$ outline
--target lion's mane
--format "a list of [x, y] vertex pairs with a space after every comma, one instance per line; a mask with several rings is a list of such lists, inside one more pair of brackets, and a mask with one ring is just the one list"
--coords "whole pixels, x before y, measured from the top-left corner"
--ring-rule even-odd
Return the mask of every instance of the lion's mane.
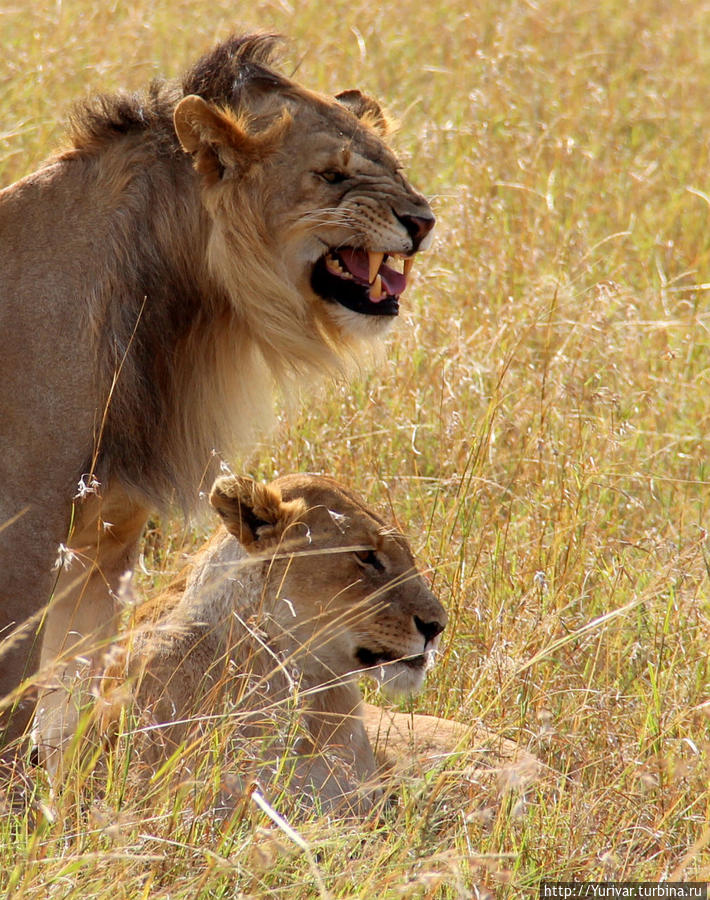
[[[239, 108], [242, 94], [264, 84], [283, 92], [296, 87], [269, 66], [280, 39], [272, 34], [231, 38], [203, 57], [185, 76], [181, 88], [156, 80], [145, 94], [101, 95], [75, 108], [71, 121], [70, 144], [59, 158], [76, 160], [78, 165], [101, 167], [114, 213], [108, 246], [101, 247], [106, 266], [104, 282], [94, 290], [87, 325], [93, 339], [105, 400], [103, 421], [96, 423], [98, 458], [86, 461], [85, 471], [94, 473], [101, 483], [117, 480], [159, 506], [177, 490], [183, 504], [205, 478], [205, 463], [214, 449], [224, 455], [254, 438], [271, 416], [271, 392], [278, 387], [289, 396], [293, 384], [313, 374], [338, 372], [351, 360], [356, 342], [312, 316], [296, 290], [282, 278], [274, 236], [267, 233], [260, 210], [280, 186], [267, 183], [260, 165], [252, 166], [236, 192], [203, 181], [202, 197], [195, 190], [191, 161], [180, 146], [173, 124], [174, 107], [182, 94], [196, 94], [212, 102]], [[199, 210], [201, 202], [211, 210], [212, 221]]]

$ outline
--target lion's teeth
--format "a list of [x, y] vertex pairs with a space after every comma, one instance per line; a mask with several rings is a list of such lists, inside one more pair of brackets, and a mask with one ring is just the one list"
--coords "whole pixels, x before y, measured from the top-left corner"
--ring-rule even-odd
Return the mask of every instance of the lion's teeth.
[[373, 284], [384, 258], [384, 253], [368, 251], [369, 259], [369, 283]]
[[377, 274], [370, 288], [369, 294], [372, 301], [378, 301], [384, 298], [385, 294], [382, 289], [382, 284], [381, 275]]
[[410, 257], [405, 259], [403, 266], [403, 274], [407, 279], [413, 267], [414, 262], [414, 258]]

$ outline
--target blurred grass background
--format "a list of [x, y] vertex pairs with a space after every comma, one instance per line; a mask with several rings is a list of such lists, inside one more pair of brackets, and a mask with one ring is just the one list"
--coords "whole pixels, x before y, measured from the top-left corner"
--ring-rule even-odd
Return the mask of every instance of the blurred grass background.
[[[394, 141], [414, 184], [430, 197], [439, 220], [433, 250], [420, 262], [384, 363], [347, 385], [331, 385], [250, 457], [232, 465], [263, 477], [298, 470], [329, 472], [358, 489], [406, 530], [452, 616], [440, 663], [414, 708], [484, 725], [532, 750], [550, 767], [548, 781], [523, 796], [503, 794], [465, 777], [404, 785], [397, 813], [381, 826], [303, 825], [332, 897], [534, 897], [540, 879], [710, 880], [710, 601], [708, 597], [708, 427], [710, 244], [710, 103], [710, 4], [705, 2], [516, 0], [354, 3], [224, 2], [5, 2], [0, 7], [0, 183], [5, 185], [37, 167], [58, 143], [70, 104], [95, 90], [140, 89], [155, 75], [177, 76], [198, 54], [233, 30], [276, 29], [291, 39], [285, 69], [307, 85], [330, 93], [356, 85], [383, 100], [402, 124]], [[269, 837], [262, 823], [238, 823], [228, 842], [207, 820], [157, 813], [152, 821], [135, 820], [126, 797], [73, 827], [10, 813], [1, 820], [0, 888], [17, 897], [309, 897], [317, 894], [308, 864]], [[145, 545], [143, 589], [159, 585], [203, 536], [177, 521], [152, 521]]]

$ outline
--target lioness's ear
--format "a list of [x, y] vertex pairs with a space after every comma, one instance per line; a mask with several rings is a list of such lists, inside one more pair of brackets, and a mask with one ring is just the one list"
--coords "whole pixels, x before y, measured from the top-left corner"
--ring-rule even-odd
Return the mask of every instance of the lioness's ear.
[[236, 537], [249, 552], [258, 552], [281, 538], [287, 527], [297, 520], [304, 508], [301, 500], [283, 502], [280, 490], [273, 486], [257, 482], [245, 476], [227, 476], [218, 478], [214, 483], [210, 495], [210, 503], [222, 519], [228, 531]]
[[250, 131], [245, 120], [239, 118], [228, 108], [220, 109], [197, 95], [188, 95], [177, 104], [173, 116], [175, 131], [183, 149], [194, 156], [196, 169], [210, 181], [217, 181], [228, 168], [243, 176], [256, 163], [264, 160], [280, 143], [290, 120], [285, 114], [264, 130], [255, 132]]
[[350, 110], [354, 115], [384, 138], [394, 130], [394, 123], [390, 120], [376, 100], [356, 89], [350, 89], [336, 95], [335, 99]]

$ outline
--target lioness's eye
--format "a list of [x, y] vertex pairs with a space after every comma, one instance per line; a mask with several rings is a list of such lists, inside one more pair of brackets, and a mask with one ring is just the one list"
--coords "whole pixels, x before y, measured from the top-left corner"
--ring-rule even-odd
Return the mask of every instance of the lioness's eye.
[[371, 567], [378, 571], [384, 571], [384, 566], [377, 556], [376, 552], [373, 550], [364, 550], [360, 551], [355, 551], [355, 556], [358, 563], [362, 568]]
[[334, 184], [342, 182], [348, 177], [344, 172], [336, 170], [325, 170], [318, 173], [323, 180], [330, 184]]

